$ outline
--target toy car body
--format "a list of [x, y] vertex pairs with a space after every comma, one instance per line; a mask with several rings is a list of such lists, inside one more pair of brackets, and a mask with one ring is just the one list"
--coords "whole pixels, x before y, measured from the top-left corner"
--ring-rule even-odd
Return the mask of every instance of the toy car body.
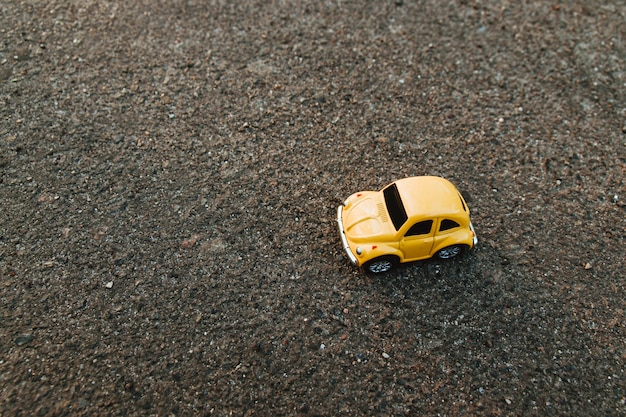
[[430, 176], [404, 178], [388, 185], [380, 191], [364, 191], [353, 194], [337, 209], [337, 221], [343, 246], [348, 257], [354, 265], [363, 266], [368, 272], [381, 273], [392, 269], [396, 264], [430, 258], [434, 256], [443, 259], [451, 258], [466, 250], [473, 248], [477, 243], [477, 238], [470, 219], [470, 211], [464, 198], [451, 182], [443, 178]]

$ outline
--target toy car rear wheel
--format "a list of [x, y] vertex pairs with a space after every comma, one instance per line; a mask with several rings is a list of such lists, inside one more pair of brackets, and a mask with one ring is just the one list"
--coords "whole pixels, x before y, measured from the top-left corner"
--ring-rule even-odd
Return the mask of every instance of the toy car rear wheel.
[[394, 268], [398, 262], [397, 258], [390, 256], [382, 256], [374, 259], [366, 263], [364, 267], [366, 271], [375, 274], [379, 274], [387, 272]]
[[440, 259], [449, 259], [457, 256], [463, 252], [464, 247], [460, 245], [452, 245], [454, 246], [449, 246], [441, 249], [437, 252], [436, 256]]

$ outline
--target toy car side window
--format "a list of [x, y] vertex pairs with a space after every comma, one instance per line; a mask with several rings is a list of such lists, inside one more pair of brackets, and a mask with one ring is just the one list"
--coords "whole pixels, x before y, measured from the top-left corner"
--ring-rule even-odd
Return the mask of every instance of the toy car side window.
[[417, 223], [410, 227], [405, 236], [412, 236], [429, 234], [432, 228], [433, 221], [431, 220], [426, 220]]
[[439, 231], [443, 231], [455, 228], [460, 226], [458, 223], [452, 220], [448, 219], [444, 219], [443, 221], [442, 219], [440, 226]]

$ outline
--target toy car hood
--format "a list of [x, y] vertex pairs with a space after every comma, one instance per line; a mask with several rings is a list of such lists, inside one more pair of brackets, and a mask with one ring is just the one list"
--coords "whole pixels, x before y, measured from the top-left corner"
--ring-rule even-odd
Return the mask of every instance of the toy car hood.
[[357, 240], [377, 236], [389, 231], [391, 226], [383, 199], [381, 193], [377, 192], [364, 192], [353, 195], [349, 198], [344, 206], [343, 223], [344, 229], [347, 236], [350, 240]]

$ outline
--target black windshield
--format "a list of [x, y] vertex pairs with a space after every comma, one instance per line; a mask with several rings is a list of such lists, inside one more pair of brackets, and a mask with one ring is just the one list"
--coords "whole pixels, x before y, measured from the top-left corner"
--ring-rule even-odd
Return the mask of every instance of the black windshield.
[[384, 197], [388, 213], [396, 230], [399, 230], [402, 225], [407, 221], [407, 215], [402, 201], [399, 194], [398, 189], [395, 183], [390, 185], [383, 190]]

